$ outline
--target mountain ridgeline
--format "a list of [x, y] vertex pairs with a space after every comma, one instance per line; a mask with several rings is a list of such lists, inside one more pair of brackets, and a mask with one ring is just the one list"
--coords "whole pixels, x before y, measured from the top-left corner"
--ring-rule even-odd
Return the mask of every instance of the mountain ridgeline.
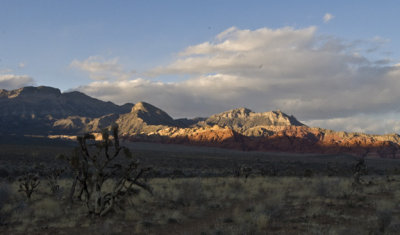
[[397, 134], [387, 135], [371, 135], [356, 133], [337, 132], [320, 128], [314, 128], [304, 125], [295, 118], [280, 111], [275, 111], [256, 113], [246, 108], [238, 108], [213, 115], [207, 118], [183, 119], [174, 119], [162, 110], [150, 104], [143, 102], [132, 104], [117, 105], [111, 102], [105, 102], [76, 91], [62, 93], [56, 88], [40, 86], [41, 87], [26, 87], [9, 91], [0, 89], [0, 135], [41, 135], [45, 136], [56, 135], [78, 135], [88, 132], [97, 133], [115, 123], [119, 124], [121, 136], [126, 140], [135, 141], [143, 141], [220, 147], [244, 150], [298, 152], [335, 153], [346, 153], [362, 155], [397, 158], [400, 154], [399, 148], [400, 138]]
[[38, 134], [42, 135], [53, 134], [81, 134], [85, 132], [98, 132], [114, 123], [118, 123], [122, 133], [127, 135], [153, 132], [170, 127], [187, 128], [191, 126], [209, 126], [217, 125], [223, 127], [227, 126], [235, 130], [250, 128], [261, 125], [303, 125], [294, 118], [290, 117], [279, 111], [275, 112], [256, 113], [244, 108], [236, 109], [214, 115], [209, 118], [185, 119], [179, 119], [175, 120], [164, 111], [150, 104], [143, 102], [135, 104], [128, 103], [120, 106], [110, 102], [105, 102], [76, 91], [62, 93], [59, 89], [42, 86], [38, 87], [26, 87], [9, 91], [0, 89], [0, 113], [1, 127], [0, 134]]
[[80, 92], [76, 91], [62, 93], [59, 89], [41, 86], [42, 87], [26, 87], [10, 91], [4, 90], [0, 90], [0, 105], [1, 117], [16, 117], [32, 119], [45, 117], [60, 118], [71, 116], [79, 116], [92, 118], [101, 116], [112, 113], [120, 114], [129, 112], [133, 105], [129, 103], [121, 106], [116, 105], [111, 102], [105, 102], [88, 96]]
[[26, 87], [10, 91], [4, 90], [0, 90], [0, 133], [15, 134], [45, 134], [57, 132], [53, 127], [57, 127], [58, 121], [66, 118], [70, 118], [70, 125], [64, 125], [67, 129], [72, 126], [74, 127], [81, 121], [86, 121], [109, 114], [120, 114], [128, 112], [132, 108], [133, 104], [127, 104], [119, 106], [110, 102], [105, 102], [88, 96], [82, 93], [77, 91], [62, 93], [59, 89], [41, 86], [39, 87]]

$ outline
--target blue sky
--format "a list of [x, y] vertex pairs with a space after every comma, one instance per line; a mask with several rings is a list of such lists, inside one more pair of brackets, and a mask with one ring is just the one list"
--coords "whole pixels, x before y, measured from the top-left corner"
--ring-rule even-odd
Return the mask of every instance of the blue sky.
[[[400, 3], [392, 1], [193, 1], [35, 1], [1, 0], [0, 5], [0, 79], [0, 88], [10, 89], [29, 84], [53, 86], [63, 90], [78, 89], [96, 97], [120, 103], [146, 100], [159, 106], [174, 116], [203, 116], [237, 106], [246, 106], [260, 112], [278, 108], [288, 112], [311, 124], [336, 129], [386, 133], [400, 130], [400, 125], [397, 121], [399, 111], [394, 101], [397, 97], [391, 95], [391, 88], [396, 87], [396, 64], [400, 62], [400, 37], [398, 29]], [[276, 39], [280, 31], [285, 31], [285, 38], [294, 37], [290, 44], [277, 44], [276, 47], [305, 46], [300, 51], [309, 53], [316, 47], [323, 45], [328, 49], [318, 49], [318, 60], [333, 63], [331, 67], [323, 64], [316, 68], [304, 63], [299, 51], [282, 59], [280, 63], [272, 61], [270, 65], [285, 67], [289, 59], [298, 56], [300, 61], [292, 66], [298, 68], [298, 73], [285, 71], [279, 73], [306, 80], [316, 74], [330, 76], [329, 82], [341, 75], [339, 81], [347, 81], [344, 77], [353, 77], [345, 87], [350, 86], [359, 97], [351, 95], [347, 98], [354, 102], [345, 107], [315, 98], [324, 93], [307, 96], [312, 91], [302, 87], [293, 97], [289, 98], [275, 94], [276, 100], [269, 102], [262, 101], [271, 98], [249, 84], [256, 84], [261, 75], [255, 80], [256, 72], [249, 69], [257, 57], [262, 61], [253, 66], [267, 68], [270, 57], [255, 55], [253, 51], [243, 52], [244, 58], [250, 58], [243, 69], [237, 72], [237, 63], [216, 67], [210, 64], [222, 58], [226, 61], [232, 61], [232, 52], [242, 56], [242, 51], [234, 51], [231, 47], [225, 55], [218, 52], [225, 41], [233, 41], [242, 46], [260, 37], [266, 41]], [[266, 91], [277, 85], [281, 91], [289, 91], [295, 87], [287, 76], [278, 79], [287, 81], [285, 85], [271, 82], [274, 75], [270, 68], [263, 79], [272, 79], [258, 84]], [[324, 80], [314, 80], [310, 89], [326, 89], [330, 99], [344, 94], [334, 93], [334, 89], [324, 87]], [[374, 84], [381, 84], [376, 95], [380, 97], [375, 106], [364, 103]], [[346, 67], [356, 67], [356, 73], [350, 69], [347, 74], [342, 75], [340, 60], [348, 60]], [[209, 83], [214, 93], [200, 92], [197, 87]], [[370, 128], [372, 122], [383, 119], [386, 124]], [[348, 125], [361, 117], [366, 120], [366, 124]], [[206, 52], [194, 47], [205, 43], [210, 44]], [[187, 66], [190, 61], [194, 61], [202, 68], [195, 68]], [[217, 35], [228, 30], [228, 36], [220, 40]], [[266, 50], [263, 56], [272, 51], [264, 45], [256, 50]], [[364, 73], [370, 74], [377, 73], [375, 77], [362, 79]], [[227, 91], [223, 97], [216, 87], [222, 87]], [[263, 33], [256, 33], [261, 29], [269, 29]], [[156, 93], [155, 97], [143, 92]], [[383, 82], [375, 79], [382, 76]], [[239, 88], [231, 84], [242, 84]], [[306, 107], [302, 111], [295, 107]], [[193, 92], [182, 91], [192, 88]], [[211, 61], [204, 65], [204, 60]]]

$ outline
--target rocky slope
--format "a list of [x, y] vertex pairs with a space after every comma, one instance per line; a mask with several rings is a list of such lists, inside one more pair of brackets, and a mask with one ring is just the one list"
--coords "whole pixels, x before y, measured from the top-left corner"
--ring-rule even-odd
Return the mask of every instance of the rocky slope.
[[57, 89], [49, 87], [27, 87], [10, 91], [0, 90], [0, 134], [38, 134], [51, 136], [58, 135], [77, 135], [86, 132], [97, 133], [115, 123], [119, 124], [121, 136], [126, 139], [134, 141], [146, 141], [220, 147], [244, 150], [296, 152], [306, 153], [346, 153], [364, 156], [372, 156], [396, 158], [400, 156], [399, 152], [400, 136], [396, 134], [388, 135], [371, 135], [356, 133], [337, 132], [320, 128], [311, 128], [298, 121], [295, 117], [287, 115], [280, 111], [257, 113], [245, 108], [239, 108], [213, 115], [207, 118], [185, 119], [175, 120], [164, 111], [150, 104], [144, 102], [119, 106], [112, 103], [98, 100], [79, 92], [62, 93]]
[[265, 135], [252, 136], [239, 133], [228, 127], [222, 127], [215, 125], [215, 126], [183, 128], [170, 127], [143, 135], [125, 135], [125, 138], [134, 141], [148, 141], [181, 144], [229, 148], [247, 151], [274, 151], [304, 153], [325, 153], [330, 154], [345, 153], [360, 156], [365, 156], [387, 158], [400, 158], [400, 147], [399, 149], [400, 136], [396, 134], [388, 135], [372, 135], [341, 132], [336, 132], [320, 128], [312, 128], [305, 126], [282, 126], [278, 127], [274, 126], [266, 127]]
[[130, 113], [123, 114], [115, 121], [119, 126], [121, 135], [125, 135], [148, 134], [160, 130], [167, 128], [169, 126], [177, 126], [173, 118], [171, 117], [165, 112], [159, 109], [154, 106], [144, 102], [139, 102], [133, 106]]
[[215, 125], [222, 126], [226, 126], [236, 131], [242, 132], [254, 127], [263, 126], [292, 126], [290, 125], [299, 126], [304, 125], [295, 118], [287, 115], [278, 110], [279, 111], [273, 111], [261, 113], [256, 113], [246, 108], [240, 108], [231, 110], [218, 114], [213, 115], [204, 121], [205, 124], [211, 126]]
[[[274, 151], [305, 153], [346, 153], [361, 156], [369, 156], [391, 158], [396, 158], [400, 157], [399, 145], [400, 141], [400, 136], [396, 134], [388, 135], [371, 135], [360, 133], [337, 132], [321, 128], [313, 128], [305, 125], [298, 121], [295, 117], [287, 115], [280, 111], [275, 111], [260, 113], [255, 113], [248, 109], [244, 108], [240, 108], [214, 115], [209, 118], [200, 121], [188, 127], [180, 127], [176, 124], [152, 125], [147, 125], [139, 131], [131, 132], [133, 131], [122, 132], [125, 138], [136, 141], [148, 141], [205, 146], [221, 147], [241, 150]], [[120, 124], [123, 124], [123, 120], [119, 119]]]

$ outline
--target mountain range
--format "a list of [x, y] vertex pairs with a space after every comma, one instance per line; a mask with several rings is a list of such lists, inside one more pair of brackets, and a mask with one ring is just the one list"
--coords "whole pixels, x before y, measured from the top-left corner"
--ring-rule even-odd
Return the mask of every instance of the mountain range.
[[73, 136], [88, 132], [97, 133], [115, 123], [119, 125], [121, 137], [130, 141], [143, 141], [220, 147], [244, 150], [322, 153], [347, 153], [356, 155], [395, 158], [400, 157], [400, 136], [396, 134], [386, 135], [372, 135], [357, 133], [338, 132], [321, 128], [309, 127], [303, 124], [294, 117], [279, 111], [273, 111], [257, 113], [245, 108], [239, 108], [216, 114], [206, 118], [182, 119], [174, 119], [164, 111], [146, 102], [140, 102], [135, 104], [129, 103], [122, 105], [117, 105], [111, 102], [105, 102], [76, 91], [63, 93], [58, 89], [50, 87], [41, 86], [39, 87], [26, 87], [14, 90], [0, 90], [0, 135], [14, 135]]

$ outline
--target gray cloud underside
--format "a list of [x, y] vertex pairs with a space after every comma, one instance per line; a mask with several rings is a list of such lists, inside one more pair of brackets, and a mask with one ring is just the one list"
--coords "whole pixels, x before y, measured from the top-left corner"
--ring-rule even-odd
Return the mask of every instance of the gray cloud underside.
[[0, 74], [0, 89], [4, 89], [9, 90], [15, 89], [26, 86], [34, 85], [35, 83], [35, 81], [29, 76], [25, 75], [5, 74]]
[[[347, 43], [332, 37], [322, 37], [316, 34], [316, 28], [310, 27], [302, 29], [284, 28], [274, 30], [266, 28], [255, 30], [242, 30], [231, 28], [216, 36], [214, 40], [189, 47], [180, 53], [178, 59], [167, 65], [157, 67], [147, 73], [153, 79], [133, 78], [116, 81], [99, 81], [93, 82], [78, 89], [96, 97], [120, 103], [144, 100], [162, 108], [175, 117], [183, 117], [206, 116], [229, 109], [244, 106], [257, 111], [276, 109], [295, 115], [298, 119], [330, 128], [350, 130], [348, 126], [331, 120], [347, 120], [357, 126], [357, 121], [351, 118], [360, 115], [383, 115], [387, 113], [400, 113], [398, 102], [400, 94], [397, 90], [400, 86], [400, 66], [391, 65], [389, 60], [382, 59], [375, 61], [364, 56], [357, 47], [357, 43]], [[164, 75], [178, 75], [187, 75], [188, 79], [178, 82], [165, 83], [154, 80], [161, 80]], [[389, 129], [381, 127], [366, 128], [369, 124], [363, 124], [363, 130], [374, 132]], [[372, 122], [373, 118], [367, 119]]]

